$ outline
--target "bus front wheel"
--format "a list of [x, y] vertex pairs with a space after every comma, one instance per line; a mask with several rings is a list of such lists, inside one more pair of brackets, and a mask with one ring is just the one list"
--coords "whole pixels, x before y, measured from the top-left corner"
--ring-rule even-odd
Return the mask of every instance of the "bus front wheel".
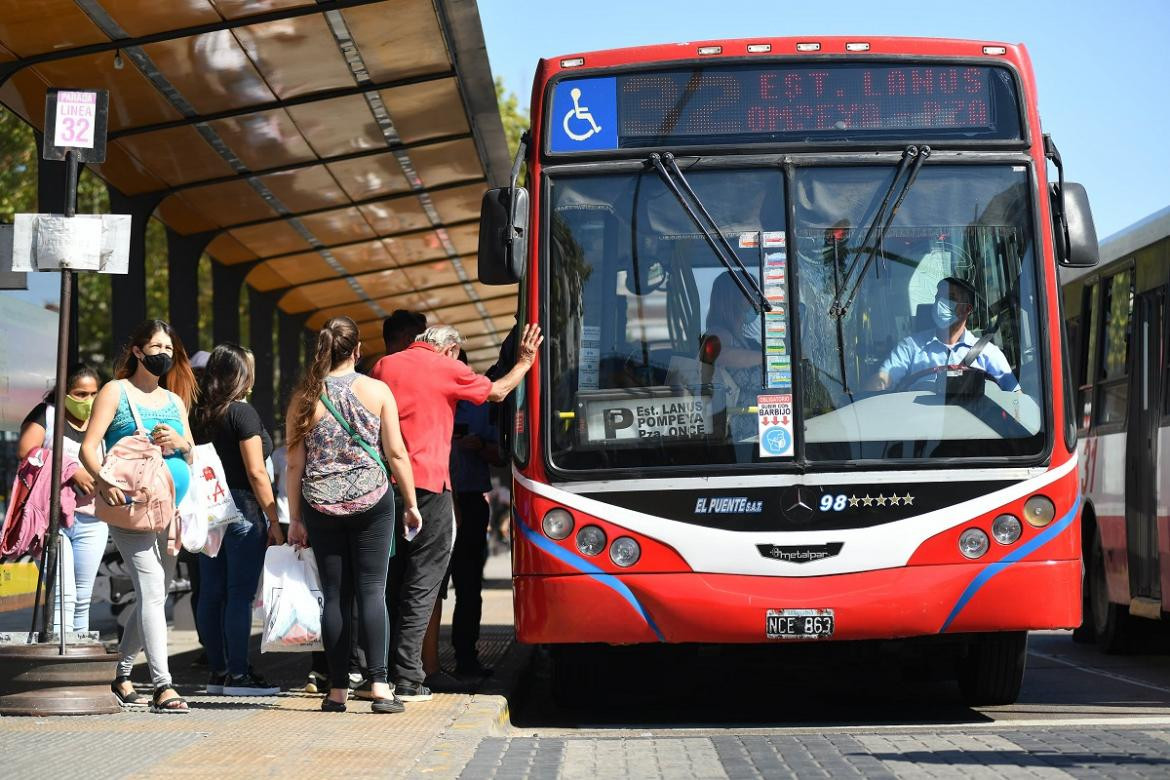
[[978, 635], [972, 638], [964, 658], [959, 661], [958, 680], [964, 702], [969, 706], [984, 706], [1013, 704], [1017, 699], [1021, 688], [1026, 664], [1027, 632], [1002, 632]]

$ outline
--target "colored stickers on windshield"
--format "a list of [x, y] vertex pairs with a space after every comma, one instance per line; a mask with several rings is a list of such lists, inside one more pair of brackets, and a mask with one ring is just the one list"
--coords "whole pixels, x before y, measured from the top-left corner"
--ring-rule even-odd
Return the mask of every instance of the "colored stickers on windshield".
[[794, 448], [792, 408], [792, 394], [757, 396], [757, 408], [759, 453], [761, 457], [789, 457], [793, 455]]
[[556, 87], [554, 92], [549, 134], [549, 149], [553, 153], [614, 149], [618, 146], [617, 124], [616, 77], [562, 81]]
[[789, 389], [793, 383], [788, 335], [787, 268], [784, 231], [759, 233], [763, 255], [762, 284], [765, 297], [771, 304], [772, 310], [764, 313], [763, 334], [763, 345], [766, 364], [766, 386], [771, 389]]

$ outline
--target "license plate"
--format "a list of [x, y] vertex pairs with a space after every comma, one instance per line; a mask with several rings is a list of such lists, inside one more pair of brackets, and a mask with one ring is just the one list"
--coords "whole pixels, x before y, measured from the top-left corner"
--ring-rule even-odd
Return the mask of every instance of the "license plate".
[[780, 609], [767, 611], [765, 632], [768, 639], [826, 639], [833, 635], [835, 627], [834, 611], [830, 609]]

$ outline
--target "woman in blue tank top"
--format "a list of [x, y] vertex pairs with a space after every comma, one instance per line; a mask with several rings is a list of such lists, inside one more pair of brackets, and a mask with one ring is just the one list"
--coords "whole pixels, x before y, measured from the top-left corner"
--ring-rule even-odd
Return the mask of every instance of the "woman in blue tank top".
[[[169, 426], [178, 438], [187, 439], [186, 407], [175, 394], [161, 388], [168, 397], [163, 406], [156, 408], [146, 405], [141, 394], [132, 390], [135, 396], [134, 402], [143, 425], [155, 441], [162, 446], [156, 435], [162, 435], [163, 426]], [[111, 448], [121, 439], [134, 433], [137, 426], [130, 408], [126, 385], [130, 380], [112, 383], [120, 388], [120, 396], [115, 414], [103, 438], [107, 450]], [[191, 457], [189, 444], [170, 448], [164, 447], [164, 460], [171, 474], [175, 489], [176, 506], [182, 501], [190, 482], [190, 468], [187, 459]], [[150, 394], [149, 399], [154, 400], [154, 394]]]
[[[110, 447], [137, 429], [131, 402], [153, 442], [160, 447], [174, 482], [176, 505], [189, 488], [192, 447], [188, 411], [194, 394], [195, 380], [185, 350], [173, 328], [162, 320], [148, 320], [137, 327], [117, 364], [116, 381], [107, 384], [97, 395], [81, 451], [82, 463], [96, 477], [98, 500], [115, 506], [126, 501], [121, 490], [100, 477], [99, 441]], [[134, 584], [137, 599], [129, 614], [120, 649], [118, 674], [110, 688], [124, 705], [144, 705], [129, 679], [138, 653], [144, 649], [154, 688], [151, 711], [173, 713], [187, 711], [187, 704], [172, 687], [168, 658], [165, 607], [169, 582], [175, 571], [175, 557], [168, 552], [168, 531], [140, 532], [110, 526], [110, 534], [118, 548]]]

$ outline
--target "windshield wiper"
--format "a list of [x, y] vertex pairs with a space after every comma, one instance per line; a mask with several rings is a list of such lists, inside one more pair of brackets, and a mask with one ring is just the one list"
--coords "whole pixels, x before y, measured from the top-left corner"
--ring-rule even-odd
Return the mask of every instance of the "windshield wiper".
[[[828, 311], [829, 316], [835, 319], [844, 319], [861, 288], [862, 283], [878, 252], [878, 241], [871, 242], [880, 223], [879, 237], [884, 235], [889, 229], [900, 207], [918, 175], [924, 162], [931, 154], [930, 146], [910, 146], [905, 149], [900, 163], [863, 240], [854, 252], [848, 265], [845, 274]], [[907, 169], [907, 174], [899, 194], [888, 214], [885, 213], [891, 197]], [[865, 253], [865, 262], [850, 286], [854, 271]], [[841, 301], [846, 289], [850, 290], [847, 300]]]
[[[737, 286], [756, 312], [772, 311], [772, 306], [765, 296], [758, 282], [739, 259], [717, 224], [682, 174], [672, 153], [660, 154], [656, 152], [650, 155], [649, 160], [690, 218], [701, 231], [713, 251], [730, 273]], [[693, 202], [694, 208], [683, 193], [683, 188]], [[700, 214], [706, 219], [709, 226], [700, 219]], [[751, 285], [751, 290], [744, 281], [744, 277]]]

